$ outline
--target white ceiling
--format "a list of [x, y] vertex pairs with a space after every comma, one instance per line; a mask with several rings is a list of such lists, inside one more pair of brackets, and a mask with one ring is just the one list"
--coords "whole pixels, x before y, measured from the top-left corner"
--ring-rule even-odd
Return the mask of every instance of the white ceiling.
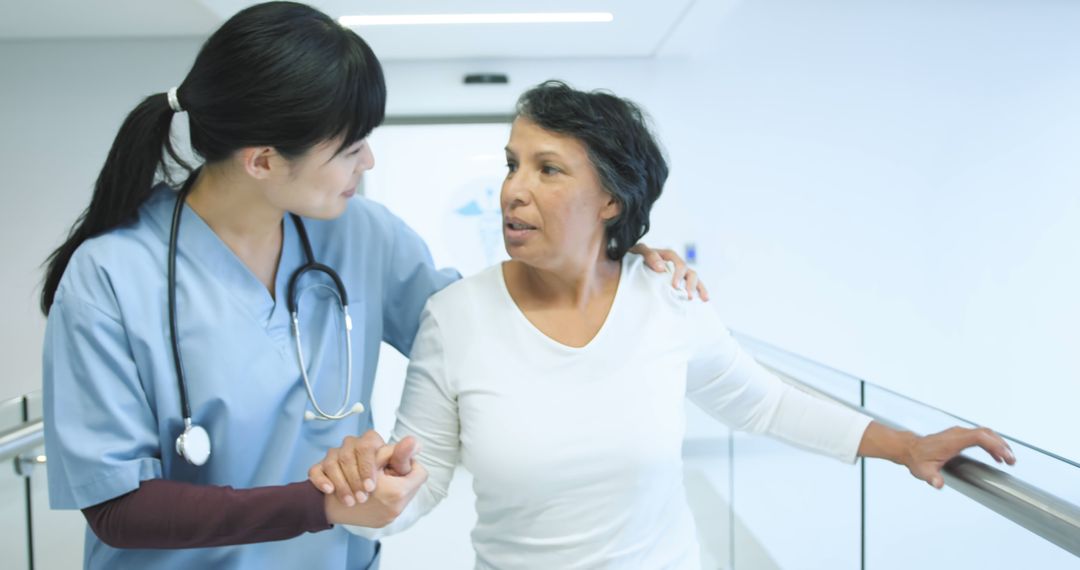
[[197, 0], [32, 0], [10, 3], [3, 9], [3, 17], [0, 21], [0, 39], [58, 39], [205, 36], [222, 21], [207, 5]]
[[[385, 26], [360, 28], [356, 31], [369, 42], [382, 60], [415, 60], [477, 58], [644, 57], [655, 55], [695, 0], [472, 0], [451, 2], [435, 0], [318, 0], [309, 2], [332, 16], [367, 14], [395, 14], [543, 12], [610, 12], [615, 15], [612, 23], [421, 26]], [[245, 0], [36, 0], [14, 3], [0, 20], [0, 40], [174, 37], [205, 37], [237, 10], [256, 2]]]

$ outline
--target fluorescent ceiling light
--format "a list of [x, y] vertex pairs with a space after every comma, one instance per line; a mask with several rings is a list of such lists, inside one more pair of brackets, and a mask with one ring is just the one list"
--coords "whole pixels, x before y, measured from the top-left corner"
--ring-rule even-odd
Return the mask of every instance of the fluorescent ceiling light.
[[614, 18], [611, 12], [578, 12], [576, 13], [489, 13], [467, 14], [426, 14], [404, 15], [361, 15], [340, 17], [339, 22], [345, 26], [416, 25], [449, 24], [505, 24], [528, 23], [584, 23], [611, 22]]

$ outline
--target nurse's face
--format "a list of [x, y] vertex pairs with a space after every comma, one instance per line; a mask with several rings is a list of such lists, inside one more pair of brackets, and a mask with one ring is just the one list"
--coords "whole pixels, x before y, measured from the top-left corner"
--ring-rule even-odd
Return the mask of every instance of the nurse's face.
[[619, 214], [619, 204], [604, 188], [582, 142], [573, 137], [546, 130], [527, 118], [519, 117], [514, 121], [506, 152], [508, 172], [502, 186], [501, 199], [504, 241], [508, 254], [514, 259], [535, 267], [552, 269], [594, 258], [602, 252], [605, 222]]
[[362, 174], [374, 166], [374, 157], [365, 139], [339, 150], [342, 139], [333, 139], [318, 144], [301, 157], [286, 161], [280, 173], [267, 189], [267, 198], [275, 206], [283, 210], [314, 219], [330, 219], [340, 216], [346, 208], [347, 200], [354, 195]]

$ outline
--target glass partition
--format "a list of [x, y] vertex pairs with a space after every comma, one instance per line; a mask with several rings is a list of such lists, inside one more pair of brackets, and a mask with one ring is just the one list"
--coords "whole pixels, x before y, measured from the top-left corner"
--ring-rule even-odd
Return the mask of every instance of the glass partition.
[[[866, 472], [866, 567], [881, 570], [920, 568], [1080, 568], [1080, 559], [949, 487], [939, 491], [911, 477], [905, 468], [881, 461], [869, 461]], [[1026, 482], [1076, 504], [1080, 504], [1080, 468], [1018, 442], [1008, 440], [1017, 458], [1017, 465], [1002, 470]], [[973, 427], [968, 422], [874, 386], [866, 385], [866, 408], [918, 433], [933, 433], [955, 425]], [[964, 454], [978, 461], [994, 464], [993, 458], [980, 450], [970, 450]]]
[[[49, 508], [47, 492], [47, 463], [20, 463], [19, 458], [44, 458], [44, 446], [20, 450], [17, 456], [6, 459], [7, 466], [0, 471], [0, 548], [3, 553], [2, 568], [17, 570], [58, 570], [82, 567], [85, 523], [80, 511], [54, 511]], [[0, 433], [9, 433], [13, 430], [27, 427], [27, 423], [41, 419], [41, 393], [34, 393], [24, 397], [0, 403]]]
[[[48, 463], [34, 468], [30, 481], [30, 507], [33, 542], [34, 570], [53, 570], [82, 568], [84, 537], [87, 527], [83, 516], [79, 510], [54, 510], [49, 507], [47, 475]], [[27, 396], [28, 420], [42, 419], [41, 392], [36, 392]], [[31, 454], [45, 454], [44, 446], [31, 451]]]
[[689, 402], [686, 407], [687, 411], [687, 430], [683, 448], [684, 468], [684, 482], [688, 502], [695, 519], [701, 551], [702, 568], [728, 568], [731, 564], [734, 522], [731, 507], [731, 432], [725, 425], [717, 421]]
[[[15, 570], [31, 569], [29, 545], [30, 541], [27, 511], [27, 488], [24, 478], [19, 475], [12, 462], [0, 470], [0, 523], [2, 527], [0, 534], [0, 552], [3, 552], [3, 567]], [[23, 423], [24, 417], [23, 397], [0, 402], [0, 433], [6, 433], [17, 428]]]
[[[858, 568], [880, 570], [920, 568], [1080, 568], [1080, 558], [949, 487], [939, 491], [912, 477], [905, 468], [880, 460], [866, 461], [853, 469], [762, 438], [736, 434], [733, 452], [734, 519], [738, 521], [732, 568]], [[972, 423], [756, 340], [739, 335], [740, 342], [755, 358], [782, 376], [851, 404], [862, 402], [867, 412], [922, 435], [958, 425], [972, 428]], [[1018, 459], [1015, 467], [998, 466], [1002, 471], [1073, 504], [1080, 504], [1080, 467], [1076, 463], [1006, 437]], [[996, 466], [991, 457], [980, 450], [968, 450], [966, 457]]]
[[791, 448], [785, 444], [763, 437], [737, 434], [734, 439], [733, 478], [735, 525], [734, 568], [805, 568], [856, 569], [860, 567], [860, 470], [857, 465], [849, 465]]

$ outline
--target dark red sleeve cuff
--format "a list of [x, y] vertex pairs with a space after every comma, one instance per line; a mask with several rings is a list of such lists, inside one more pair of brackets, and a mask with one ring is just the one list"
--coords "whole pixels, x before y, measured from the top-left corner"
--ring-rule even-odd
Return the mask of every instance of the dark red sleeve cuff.
[[136, 491], [82, 510], [94, 533], [106, 544], [120, 548], [154, 548], [163, 549], [205, 547], [244, 544], [288, 539], [307, 532], [316, 532], [332, 528], [326, 519], [323, 494], [306, 481], [286, 485], [237, 490], [230, 487], [202, 485], [157, 479], [144, 481]]

